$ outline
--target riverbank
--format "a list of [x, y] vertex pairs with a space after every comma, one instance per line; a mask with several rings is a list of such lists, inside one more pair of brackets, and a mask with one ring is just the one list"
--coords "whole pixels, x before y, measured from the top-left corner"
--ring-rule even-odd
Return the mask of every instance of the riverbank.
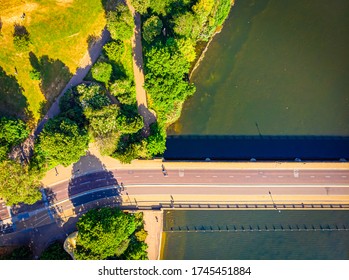
[[[215, 36], [221, 32], [223, 28], [224, 24], [218, 26], [213, 34], [207, 42], [202, 41], [198, 41], [197, 43], [197, 50], [198, 48], [197, 54], [199, 54], [199, 57], [194, 61], [189, 74], [189, 79], [191, 79], [191, 77], [194, 72], [199, 66], [201, 61], [204, 59], [206, 51], [207, 51], [211, 43]], [[231, 9], [234, 5], [236, 0], [232, 0], [231, 3]], [[228, 16], [224, 21], [224, 22], [227, 20], [230, 14], [230, 12]], [[198, 46], [198, 45], [203, 44], [202, 46]]]

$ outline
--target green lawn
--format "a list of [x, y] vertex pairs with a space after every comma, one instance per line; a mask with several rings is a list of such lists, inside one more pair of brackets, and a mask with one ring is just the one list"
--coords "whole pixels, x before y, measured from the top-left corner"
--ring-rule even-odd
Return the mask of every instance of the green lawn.
[[[4, 104], [11, 103], [11, 107], [0, 106], [0, 114], [6, 114], [10, 111], [20, 117], [25, 109], [30, 111], [35, 121], [39, 119], [43, 109], [49, 105], [64, 87], [66, 83], [79, 66], [79, 62], [87, 51], [89, 38], [99, 36], [105, 24], [105, 12], [101, 0], [33, 0], [29, 1], [19, 0], [0, 0], [1, 29], [0, 42], [0, 65], [2, 72], [0, 76], [0, 101]], [[13, 41], [14, 23], [24, 26], [29, 33], [31, 43], [27, 49], [23, 51], [16, 50]], [[42, 81], [33, 81], [29, 76], [29, 72], [38, 64], [40, 69]], [[13, 102], [13, 94], [22, 101], [20, 102]], [[25, 19], [20, 17], [25, 12]], [[12, 85], [14, 94], [10, 89]], [[23, 109], [24, 104], [28, 107]]]

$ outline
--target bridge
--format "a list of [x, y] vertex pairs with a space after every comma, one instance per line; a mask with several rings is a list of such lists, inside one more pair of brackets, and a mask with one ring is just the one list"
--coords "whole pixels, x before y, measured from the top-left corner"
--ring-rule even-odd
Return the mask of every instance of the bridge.
[[[136, 165], [124, 165], [112, 170], [103, 170], [86, 174], [74, 174], [71, 178], [50, 185], [43, 189], [43, 199], [33, 205], [21, 205], [14, 207], [8, 212], [7, 223], [14, 225], [13, 230], [23, 230], [29, 227], [38, 227], [51, 223], [59, 223], [64, 224], [69, 218], [77, 216], [92, 208], [103, 206], [118, 206], [130, 210], [188, 209], [237, 210], [276, 210], [281, 211], [294, 209], [313, 210], [319, 209], [340, 210], [349, 209], [349, 172], [348, 163], [278, 163], [252, 164], [224, 162], [219, 163], [205, 162], [170, 162], [154, 161], [148, 165], [141, 161]], [[11, 232], [7, 225], [6, 232]]]

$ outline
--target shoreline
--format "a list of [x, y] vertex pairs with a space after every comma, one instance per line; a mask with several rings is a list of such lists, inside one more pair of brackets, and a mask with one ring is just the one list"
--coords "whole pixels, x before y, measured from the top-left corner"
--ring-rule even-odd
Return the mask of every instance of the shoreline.
[[[217, 27], [215, 31], [207, 42], [204, 48], [201, 52], [199, 57], [195, 62], [194, 67], [191, 68], [189, 75], [189, 80], [191, 79], [192, 75], [195, 71], [200, 65], [201, 61], [203, 60], [208, 49], [212, 41], [217, 34], [221, 33], [222, 30], [224, 26], [224, 24], [229, 17], [231, 12], [231, 10], [230, 10], [228, 16], [225, 19], [223, 24]], [[235, 5], [235, 2], [236, 1], [232, 0], [230, 9]], [[197, 44], [201, 43], [199, 42], [205, 42], [203, 41], [198, 41]]]

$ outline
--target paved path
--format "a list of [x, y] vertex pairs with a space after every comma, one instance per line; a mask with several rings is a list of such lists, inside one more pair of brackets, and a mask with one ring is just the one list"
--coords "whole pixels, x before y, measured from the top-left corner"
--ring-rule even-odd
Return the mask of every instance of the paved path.
[[136, 12], [129, 0], [126, 1], [126, 2], [134, 18], [135, 27], [134, 29], [134, 33], [131, 40], [132, 40], [133, 62], [134, 76], [136, 88], [136, 96], [139, 114], [143, 117], [144, 123], [144, 131], [145, 135], [149, 135], [149, 125], [156, 121], [155, 114], [148, 109], [147, 102], [147, 95], [144, 86], [143, 58], [142, 48], [141, 27], [141, 20], [140, 13]]

